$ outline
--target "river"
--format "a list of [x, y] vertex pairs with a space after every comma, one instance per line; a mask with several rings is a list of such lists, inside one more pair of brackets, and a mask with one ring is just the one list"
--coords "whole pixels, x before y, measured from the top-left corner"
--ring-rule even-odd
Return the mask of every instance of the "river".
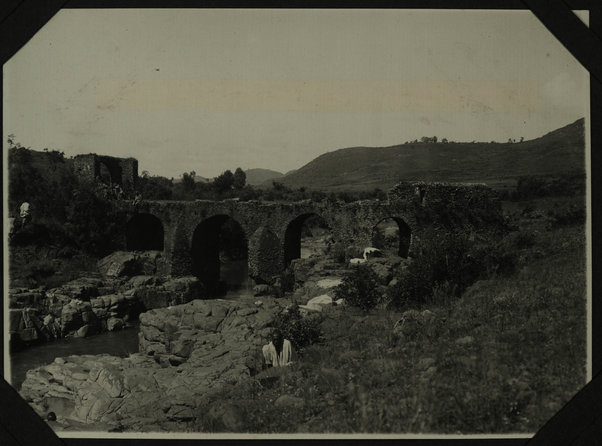
[[21, 351], [11, 353], [11, 384], [18, 390], [25, 378], [27, 370], [53, 362], [56, 357], [63, 357], [74, 355], [93, 354], [93, 355], [106, 353], [116, 356], [125, 357], [130, 354], [138, 351], [138, 326], [136, 321], [136, 325], [117, 331], [107, 332], [84, 338], [73, 338], [61, 339], [47, 343], [33, 346]]
[[[138, 322], [134, 322], [132, 326], [119, 331], [107, 332], [83, 338], [73, 338], [63, 339], [43, 344], [32, 346], [24, 350], [11, 354], [11, 385], [19, 390], [25, 378], [27, 370], [53, 362], [56, 357], [65, 357], [71, 355], [96, 354], [108, 354], [116, 356], [125, 357], [132, 353], [138, 352]], [[224, 262], [221, 266], [220, 279], [226, 282], [228, 286], [228, 293], [221, 298], [230, 299], [253, 296], [253, 281], [248, 276], [247, 259]]]

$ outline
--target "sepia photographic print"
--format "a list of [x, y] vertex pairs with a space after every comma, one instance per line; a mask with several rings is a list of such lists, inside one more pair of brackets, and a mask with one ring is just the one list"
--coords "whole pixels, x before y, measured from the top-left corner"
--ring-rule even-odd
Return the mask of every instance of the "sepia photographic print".
[[[592, 378], [591, 333], [590, 74], [529, 10], [62, 9], [3, 66], [4, 314], [4, 378], [59, 437], [188, 438], [349, 438], [531, 437]], [[574, 12], [587, 25], [588, 11]]]

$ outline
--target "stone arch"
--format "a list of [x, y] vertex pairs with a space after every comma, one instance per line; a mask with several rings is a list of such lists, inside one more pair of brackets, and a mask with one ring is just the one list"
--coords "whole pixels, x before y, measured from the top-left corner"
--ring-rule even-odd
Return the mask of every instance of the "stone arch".
[[412, 231], [409, 225], [402, 218], [390, 216], [381, 219], [372, 227], [372, 241], [373, 245], [379, 245], [376, 243], [376, 239], [378, 232], [378, 226], [387, 221], [392, 221], [396, 223], [398, 231], [398, 242], [397, 253], [400, 257], [407, 258], [409, 254], [412, 237]]
[[135, 215], [127, 222], [126, 229], [126, 246], [128, 250], [151, 250], [164, 251], [164, 228], [160, 219], [154, 215], [147, 213], [140, 213]]
[[322, 220], [331, 230], [332, 228], [331, 224], [322, 216], [314, 212], [308, 212], [298, 216], [289, 222], [285, 229], [284, 238], [284, 265], [288, 266], [292, 260], [301, 257], [301, 240], [303, 225], [309, 218], [315, 216]]
[[282, 272], [282, 253], [280, 240], [275, 233], [265, 226], [261, 226], [249, 237], [249, 256], [248, 260], [249, 272], [250, 277], [258, 284], [271, 284], [276, 276], [277, 278]]
[[222, 228], [226, 223], [233, 224], [245, 246], [242, 255], [247, 256], [248, 243], [245, 231], [241, 224], [230, 216], [225, 214], [219, 214], [207, 218], [198, 224], [193, 232], [190, 248], [191, 250], [191, 266], [192, 274], [198, 277], [203, 283], [210, 294], [220, 294], [225, 291], [221, 282], [220, 284], [220, 273], [221, 267], [220, 252], [227, 248], [237, 248], [226, 246], [230, 240], [225, 240], [221, 233]]

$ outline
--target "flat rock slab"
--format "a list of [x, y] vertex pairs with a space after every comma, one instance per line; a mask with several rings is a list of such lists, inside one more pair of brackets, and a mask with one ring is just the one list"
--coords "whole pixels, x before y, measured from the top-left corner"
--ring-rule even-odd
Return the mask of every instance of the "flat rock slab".
[[335, 287], [341, 284], [343, 279], [339, 278], [329, 277], [330, 278], [325, 278], [320, 280], [316, 282], [317, 287], [326, 289]]
[[[272, 298], [265, 298], [263, 306], [257, 307], [252, 300], [195, 300], [186, 304], [148, 311], [140, 316], [140, 352], [123, 358], [106, 355], [86, 355], [57, 358], [53, 363], [28, 371], [26, 379], [22, 386], [21, 395], [44, 419], [51, 410], [57, 414], [56, 429], [79, 429], [84, 423], [92, 429], [102, 425], [104, 431], [114, 427], [131, 431], [158, 431], [183, 429], [194, 416], [195, 408], [213, 392], [219, 392], [224, 384], [238, 381], [261, 369], [263, 362], [261, 348], [271, 330], [269, 326], [282, 305]], [[192, 326], [186, 324], [192, 320]]]

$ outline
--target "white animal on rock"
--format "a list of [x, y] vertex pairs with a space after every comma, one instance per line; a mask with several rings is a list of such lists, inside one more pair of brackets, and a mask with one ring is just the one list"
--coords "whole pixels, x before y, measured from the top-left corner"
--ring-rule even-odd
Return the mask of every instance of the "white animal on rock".
[[372, 247], [367, 247], [364, 249], [363, 256], [364, 260], [368, 260], [368, 257], [382, 257], [382, 252], [380, 249]]

